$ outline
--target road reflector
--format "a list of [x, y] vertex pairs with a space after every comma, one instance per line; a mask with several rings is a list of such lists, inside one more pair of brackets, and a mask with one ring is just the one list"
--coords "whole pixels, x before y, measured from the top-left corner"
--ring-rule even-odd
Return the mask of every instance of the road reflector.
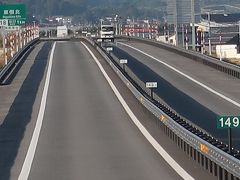
[[160, 119], [163, 123], [166, 119], [165, 116], [161, 114], [160, 117]]
[[207, 145], [201, 143], [199, 147], [201, 152], [205, 153], [206, 155], [209, 151], [209, 149]]

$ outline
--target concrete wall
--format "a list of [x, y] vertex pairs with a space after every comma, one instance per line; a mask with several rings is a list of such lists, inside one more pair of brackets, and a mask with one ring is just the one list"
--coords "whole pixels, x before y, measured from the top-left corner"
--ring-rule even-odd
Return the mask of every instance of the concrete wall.
[[216, 48], [216, 53], [218, 57], [222, 56], [222, 58], [229, 58], [240, 59], [240, 53], [237, 53], [237, 45], [217, 45]]
[[166, 37], [167, 36], [157, 36], [156, 39], [158, 41], [166, 43], [173, 45], [177, 46], [176, 45], [176, 39], [175, 34], [174, 36], [170, 36], [167, 42]]

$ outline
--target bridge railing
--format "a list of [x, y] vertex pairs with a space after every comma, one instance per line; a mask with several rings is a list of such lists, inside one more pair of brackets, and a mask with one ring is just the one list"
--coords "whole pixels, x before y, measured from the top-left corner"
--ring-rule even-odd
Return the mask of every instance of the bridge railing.
[[16, 69], [20, 67], [23, 62], [23, 59], [30, 53], [36, 43], [37, 44], [39, 42], [39, 38], [37, 38], [27, 41], [26, 39], [26, 43], [23, 48], [19, 49], [19, 51], [14, 54], [12, 58], [7, 61], [9, 62], [5, 64], [0, 70], [0, 85], [3, 84], [7, 84], [13, 74], [13, 73]]
[[221, 180], [239, 180], [240, 176], [240, 155], [238, 151], [234, 153], [230, 154], [229, 155], [227, 146], [208, 135], [204, 132], [192, 126], [187, 122], [182, 119], [162, 102], [161, 103], [161, 98], [154, 95], [155, 98], [153, 100], [149, 95], [149, 91], [145, 87], [145, 82], [143, 82], [131, 71], [132, 70], [125, 65], [125, 72], [122, 68], [122, 66], [119, 62], [120, 60], [93, 41], [88, 39], [85, 39], [91, 44], [95, 47], [98, 51], [106, 60], [113, 69], [127, 86], [138, 100], [151, 112], [157, 117], [159, 124], [160, 122], [165, 133], [169, 136], [171, 140], [175, 142], [179, 148], [183, 150], [190, 158], [196, 161], [203, 167], [208, 171]]
[[240, 66], [234, 64], [228, 63], [230, 62], [220, 61], [219, 59], [202, 54], [194, 51], [188, 50], [178, 47], [168, 44], [160, 42], [154, 40], [144, 39], [135, 37], [121, 36], [117, 37], [120, 38], [130, 40], [128, 39], [133, 40], [145, 43], [151, 45], [165, 49], [169, 51], [174, 52], [188, 58], [192, 60], [194, 60], [218, 70], [237, 78], [240, 79]]

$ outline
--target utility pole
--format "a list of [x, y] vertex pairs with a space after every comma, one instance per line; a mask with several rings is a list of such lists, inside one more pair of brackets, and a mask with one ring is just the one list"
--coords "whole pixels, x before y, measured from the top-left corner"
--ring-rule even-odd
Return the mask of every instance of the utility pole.
[[177, 17], [178, 19], [177, 6], [177, 0], [173, 1], [175, 2], [174, 7], [174, 14], [173, 12], [174, 16], [174, 26], [175, 36], [176, 46], [178, 46], [178, 21]]
[[239, 54], [240, 52], [240, 19], [239, 22], [239, 29], [238, 40], [238, 44]]
[[195, 39], [195, 1], [193, 0], [191, 0], [191, 14], [192, 28], [192, 50], [195, 50], [195, 42], [196, 44]]
[[220, 61], [222, 61], [222, 35], [220, 30], [220, 38], [219, 36], [220, 44]]
[[34, 30], [33, 39], [35, 39], [36, 27], [36, 23], [35, 25], [36, 21], [33, 21], [34, 26]]
[[186, 50], [188, 50], [188, 40], [189, 42], [188, 35], [188, 28], [186, 27], [185, 33], [186, 33], [185, 37], [186, 45]]
[[184, 28], [184, 24], [182, 24], [182, 45], [184, 49], [185, 43], [185, 35]]
[[7, 53], [6, 48], [6, 39], [5, 30], [5, 26], [2, 31], [2, 38], [3, 48], [4, 60], [4, 64], [7, 65], [7, 61], [6, 54]]
[[209, 43], [209, 55], [211, 56], [212, 55], [211, 42], [211, 26], [210, 22], [211, 22], [210, 16], [210, 12], [208, 12], [208, 21], [209, 35], [208, 41]]

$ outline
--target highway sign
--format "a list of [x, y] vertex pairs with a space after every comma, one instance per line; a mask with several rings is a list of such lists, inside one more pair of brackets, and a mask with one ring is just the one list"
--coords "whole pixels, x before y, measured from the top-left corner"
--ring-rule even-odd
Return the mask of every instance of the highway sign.
[[128, 60], [126, 59], [120, 59], [120, 64], [127, 64], [128, 62]]
[[6, 29], [5, 30], [11, 31], [15, 31], [20, 29], [20, 26], [8, 26], [4, 28]]
[[0, 19], [0, 27], [4, 27], [8, 26], [8, 20], [4, 19]]
[[8, 26], [20, 26], [25, 24], [26, 20], [24, 19], [11, 19], [9, 20], [8, 21]]
[[157, 82], [146, 82], [146, 88], [157, 88]]
[[109, 53], [109, 51], [113, 51], [113, 47], [107, 47], [106, 49]]
[[2, 4], [4, 5], [0, 5], [0, 19], [26, 19], [26, 6], [23, 4]]
[[219, 116], [217, 119], [217, 128], [240, 128], [240, 116]]

